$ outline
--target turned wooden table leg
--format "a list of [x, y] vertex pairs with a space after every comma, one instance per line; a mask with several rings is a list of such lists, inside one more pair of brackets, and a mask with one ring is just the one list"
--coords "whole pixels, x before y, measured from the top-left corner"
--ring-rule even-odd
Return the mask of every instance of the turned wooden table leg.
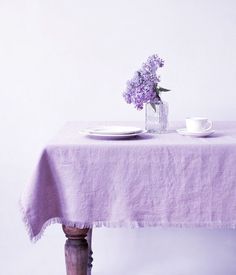
[[93, 255], [92, 248], [92, 228], [90, 229], [89, 230], [87, 234], [88, 250], [88, 266], [87, 275], [91, 275], [92, 265], [93, 260], [92, 253]]
[[90, 229], [81, 229], [74, 227], [68, 227], [64, 225], [63, 226], [63, 230], [67, 238], [65, 245], [65, 256], [67, 275], [87, 275], [88, 265], [88, 244], [86, 239], [87, 233]]

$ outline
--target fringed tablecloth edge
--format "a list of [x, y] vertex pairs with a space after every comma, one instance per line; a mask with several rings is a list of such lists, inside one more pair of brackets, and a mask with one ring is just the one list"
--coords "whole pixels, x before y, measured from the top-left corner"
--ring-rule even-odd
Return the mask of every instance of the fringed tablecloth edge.
[[18, 204], [22, 218], [22, 220], [25, 226], [27, 232], [29, 236], [31, 241], [36, 242], [41, 236], [35, 240], [35, 238], [31, 227], [28, 219], [21, 199], [19, 199]]
[[228, 223], [228, 224], [220, 222], [216, 223], [208, 222], [207, 224], [206, 222], [202, 223], [198, 222], [194, 223], [188, 223], [184, 222], [180, 223], [174, 223], [170, 222], [168, 223], [152, 221], [106, 221], [84, 222], [75, 222], [69, 221], [59, 217], [54, 217], [47, 220], [43, 225], [38, 234], [34, 235], [32, 228], [28, 219], [24, 208], [20, 199], [19, 201], [19, 205], [25, 226], [31, 241], [35, 243], [42, 237], [47, 227], [53, 224], [59, 224], [64, 225], [70, 227], [76, 227], [81, 229], [86, 228], [98, 228], [102, 227], [111, 228], [137, 228], [154, 227], [171, 228], [169, 227], [184, 228], [194, 228], [217, 229], [236, 229], [236, 223]]

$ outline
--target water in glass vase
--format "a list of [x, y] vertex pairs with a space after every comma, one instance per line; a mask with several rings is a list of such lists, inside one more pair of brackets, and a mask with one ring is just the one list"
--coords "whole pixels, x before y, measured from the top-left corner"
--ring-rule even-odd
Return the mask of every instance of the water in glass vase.
[[147, 103], [145, 107], [146, 107], [145, 116], [145, 129], [150, 133], [164, 133], [167, 131], [168, 123], [168, 106], [167, 102], [160, 101], [159, 103]]

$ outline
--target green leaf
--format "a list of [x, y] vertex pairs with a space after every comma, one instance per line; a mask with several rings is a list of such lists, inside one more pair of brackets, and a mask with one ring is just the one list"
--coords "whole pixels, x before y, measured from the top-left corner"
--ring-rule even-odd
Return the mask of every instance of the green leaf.
[[166, 92], [171, 91], [171, 90], [161, 87], [159, 87], [157, 88], [159, 92]]
[[156, 113], [156, 104], [154, 103], [150, 103], [150, 104]]

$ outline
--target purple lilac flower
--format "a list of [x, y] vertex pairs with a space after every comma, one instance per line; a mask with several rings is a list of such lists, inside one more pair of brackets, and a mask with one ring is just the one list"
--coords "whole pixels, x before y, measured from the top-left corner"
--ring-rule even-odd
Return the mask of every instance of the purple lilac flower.
[[164, 66], [164, 61], [157, 56], [159, 55], [151, 55], [147, 60], [142, 66], [141, 69], [136, 72], [131, 80], [128, 81], [126, 89], [123, 95], [124, 98], [128, 104], [133, 104], [139, 110], [143, 109], [143, 103], [157, 103], [161, 100], [156, 91], [157, 86], [160, 81], [160, 77], [156, 75], [157, 69]]

